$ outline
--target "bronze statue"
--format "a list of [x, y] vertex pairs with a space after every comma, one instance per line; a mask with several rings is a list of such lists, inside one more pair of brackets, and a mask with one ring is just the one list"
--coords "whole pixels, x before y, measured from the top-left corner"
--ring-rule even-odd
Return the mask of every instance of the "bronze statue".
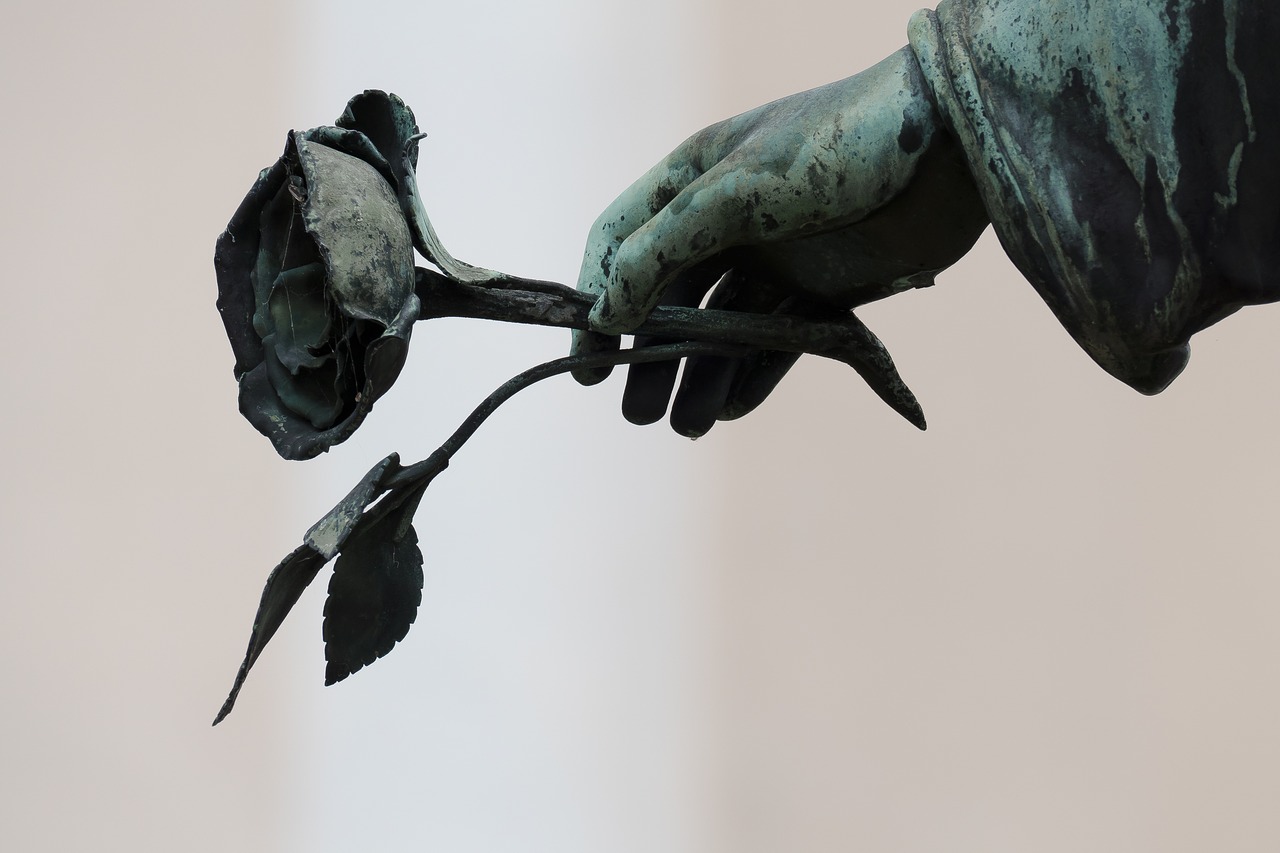
[[[375, 466], [270, 575], [235, 686], [217, 719], [229, 712], [246, 674], [305, 586], [337, 555], [325, 616], [327, 682], [339, 680], [389, 651], [413, 622], [422, 590], [421, 556], [411, 521], [423, 491], [483, 420], [513, 393], [542, 378], [571, 370], [584, 384], [599, 381], [614, 364], [632, 364], [622, 408], [633, 423], [656, 422], [671, 407], [671, 426], [692, 437], [758, 406], [803, 351], [845, 360], [896, 410], [921, 429], [924, 416], [878, 340], [851, 313], [858, 305], [931, 283], [993, 224], [1009, 256], [1090, 356], [1113, 375], [1145, 394], [1162, 391], [1186, 364], [1190, 336], [1241, 307], [1280, 299], [1273, 258], [1280, 244], [1275, 143], [1280, 124], [1277, 65], [1263, 53], [1280, 40], [1280, 22], [1257, 0], [947, 0], [909, 22], [909, 45], [852, 78], [774, 102], [696, 133], [602, 213], [587, 241], [578, 291], [469, 266], [445, 252], [432, 228], [416, 183], [418, 129], [412, 113], [396, 97], [372, 90], [354, 98], [334, 126], [291, 134], [281, 160], [263, 172], [218, 242], [219, 307], [234, 351], [242, 412], [286, 458], [308, 459], [348, 437], [398, 375], [415, 320], [446, 316], [472, 316], [576, 328], [572, 356], [530, 369], [497, 390], [431, 458], [403, 467], [394, 453]], [[635, 348], [619, 352], [619, 334], [637, 332]], [[671, 401], [680, 358], [690, 361]], [[436, 268], [414, 268], [414, 248]]]

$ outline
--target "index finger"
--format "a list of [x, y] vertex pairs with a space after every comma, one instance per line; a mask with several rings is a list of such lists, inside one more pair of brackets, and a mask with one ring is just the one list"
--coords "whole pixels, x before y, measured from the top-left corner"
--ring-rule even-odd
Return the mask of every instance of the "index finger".
[[590, 230], [578, 281], [578, 289], [594, 295], [604, 291], [611, 277], [613, 261], [619, 246], [657, 214], [703, 173], [686, 154], [682, 146], [658, 164], [624, 191], [597, 219]]
[[[670, 154], [621, 194], [597, 219], [589, 233], [577, 285], [579, 290], [597, 297], [607, 289], [618, 249], [626, 239], [659, 212], [702, 172], [688, 155], [690, 140]], [[571, 349], [572, 354], [584, 354], [615, 349], [619, 344], [617, 335], [606, 335], [590, 331], [574, 330]], [[584, 384], [597, 384], [609, 375], [611, 367], [573, 372], [575, 379]]]

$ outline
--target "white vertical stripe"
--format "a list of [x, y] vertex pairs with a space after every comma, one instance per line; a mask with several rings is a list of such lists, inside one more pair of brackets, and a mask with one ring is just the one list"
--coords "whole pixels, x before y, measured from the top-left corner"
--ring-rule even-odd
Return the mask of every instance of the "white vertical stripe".
[[[427, 493], [417, 524], [426, 560], [425, 604], [406, 642], [387, 658], [331, 690], [320, 690], [319, 593], [303, 600], [294, 618], [314, 622], [301, 659], [318, 681], [306, 699], [306, 758], [292, 820], [300, 851], [367, 849], [388, 843], [443, 850], [599, 851], [705, 850], [704, 744], [706, 541], [698, 535], [709, 491], [699, 480], [713, 460], [661, 426], [639, 431], [620, 418], [621, 374], [602, 387], [583, 389], [564, 376], [527, 392], [497, 413]], [[645, 4], [548, 2], [318, 4], [293, 36], [307, 46], [307, 98], [288, 119], [295, 124], [331, 122], [348, 96], [365, 88], [389, 88], [410, 103], [424, 132], [419, 173], [428, 209], [445, 244], [457, 257], [483, 266], [573, 283], [588, 225], [611, 198], [685, 136], [711, 120], [698, 13], [673, 0]], [[511, 374], [567, 351], [567, 332], [445, 320], [418, 327], [405, 373], [351, 442], [307, 468], [309, 504], [300, 525], [342, 493], [370, 463], [394, 448], [409, 460], [425, 456], [485, 394]]]

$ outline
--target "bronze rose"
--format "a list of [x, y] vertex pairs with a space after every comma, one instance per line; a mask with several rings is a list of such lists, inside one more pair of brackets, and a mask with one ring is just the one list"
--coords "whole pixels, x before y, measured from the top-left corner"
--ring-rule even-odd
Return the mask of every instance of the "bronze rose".
[[289, 133], [283, 157], [260, 175], [216, 244], [215, 265], [219, 288], [218, 306], [235, 355], [241, 413], [288, 459], [309, 459], [348, 438], [395, 380], [404, 364], [413, 323], [418, 319], [412, 236], [401, 205], [406, 170], [417, 156], [410, 142], [417, 131], [411, 111], [395, 96], [371, 90], [352, 99], [336, 126]]

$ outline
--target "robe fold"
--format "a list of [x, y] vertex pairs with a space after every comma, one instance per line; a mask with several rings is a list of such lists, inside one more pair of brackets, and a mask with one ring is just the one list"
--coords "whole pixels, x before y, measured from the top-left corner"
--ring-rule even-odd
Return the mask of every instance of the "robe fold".
[[909, 24], [909, 41], [945, 123], [966, 152], [970, 167], [1004, 249], [1079, 344], [1107, 371], [1146, 394], [1161, 391], [1187, 364], [1189, 336], [1244, 306], [1280, 300], [1280, 9], [1267, 0], [945, 0], [933, 11], [918, 11]]

